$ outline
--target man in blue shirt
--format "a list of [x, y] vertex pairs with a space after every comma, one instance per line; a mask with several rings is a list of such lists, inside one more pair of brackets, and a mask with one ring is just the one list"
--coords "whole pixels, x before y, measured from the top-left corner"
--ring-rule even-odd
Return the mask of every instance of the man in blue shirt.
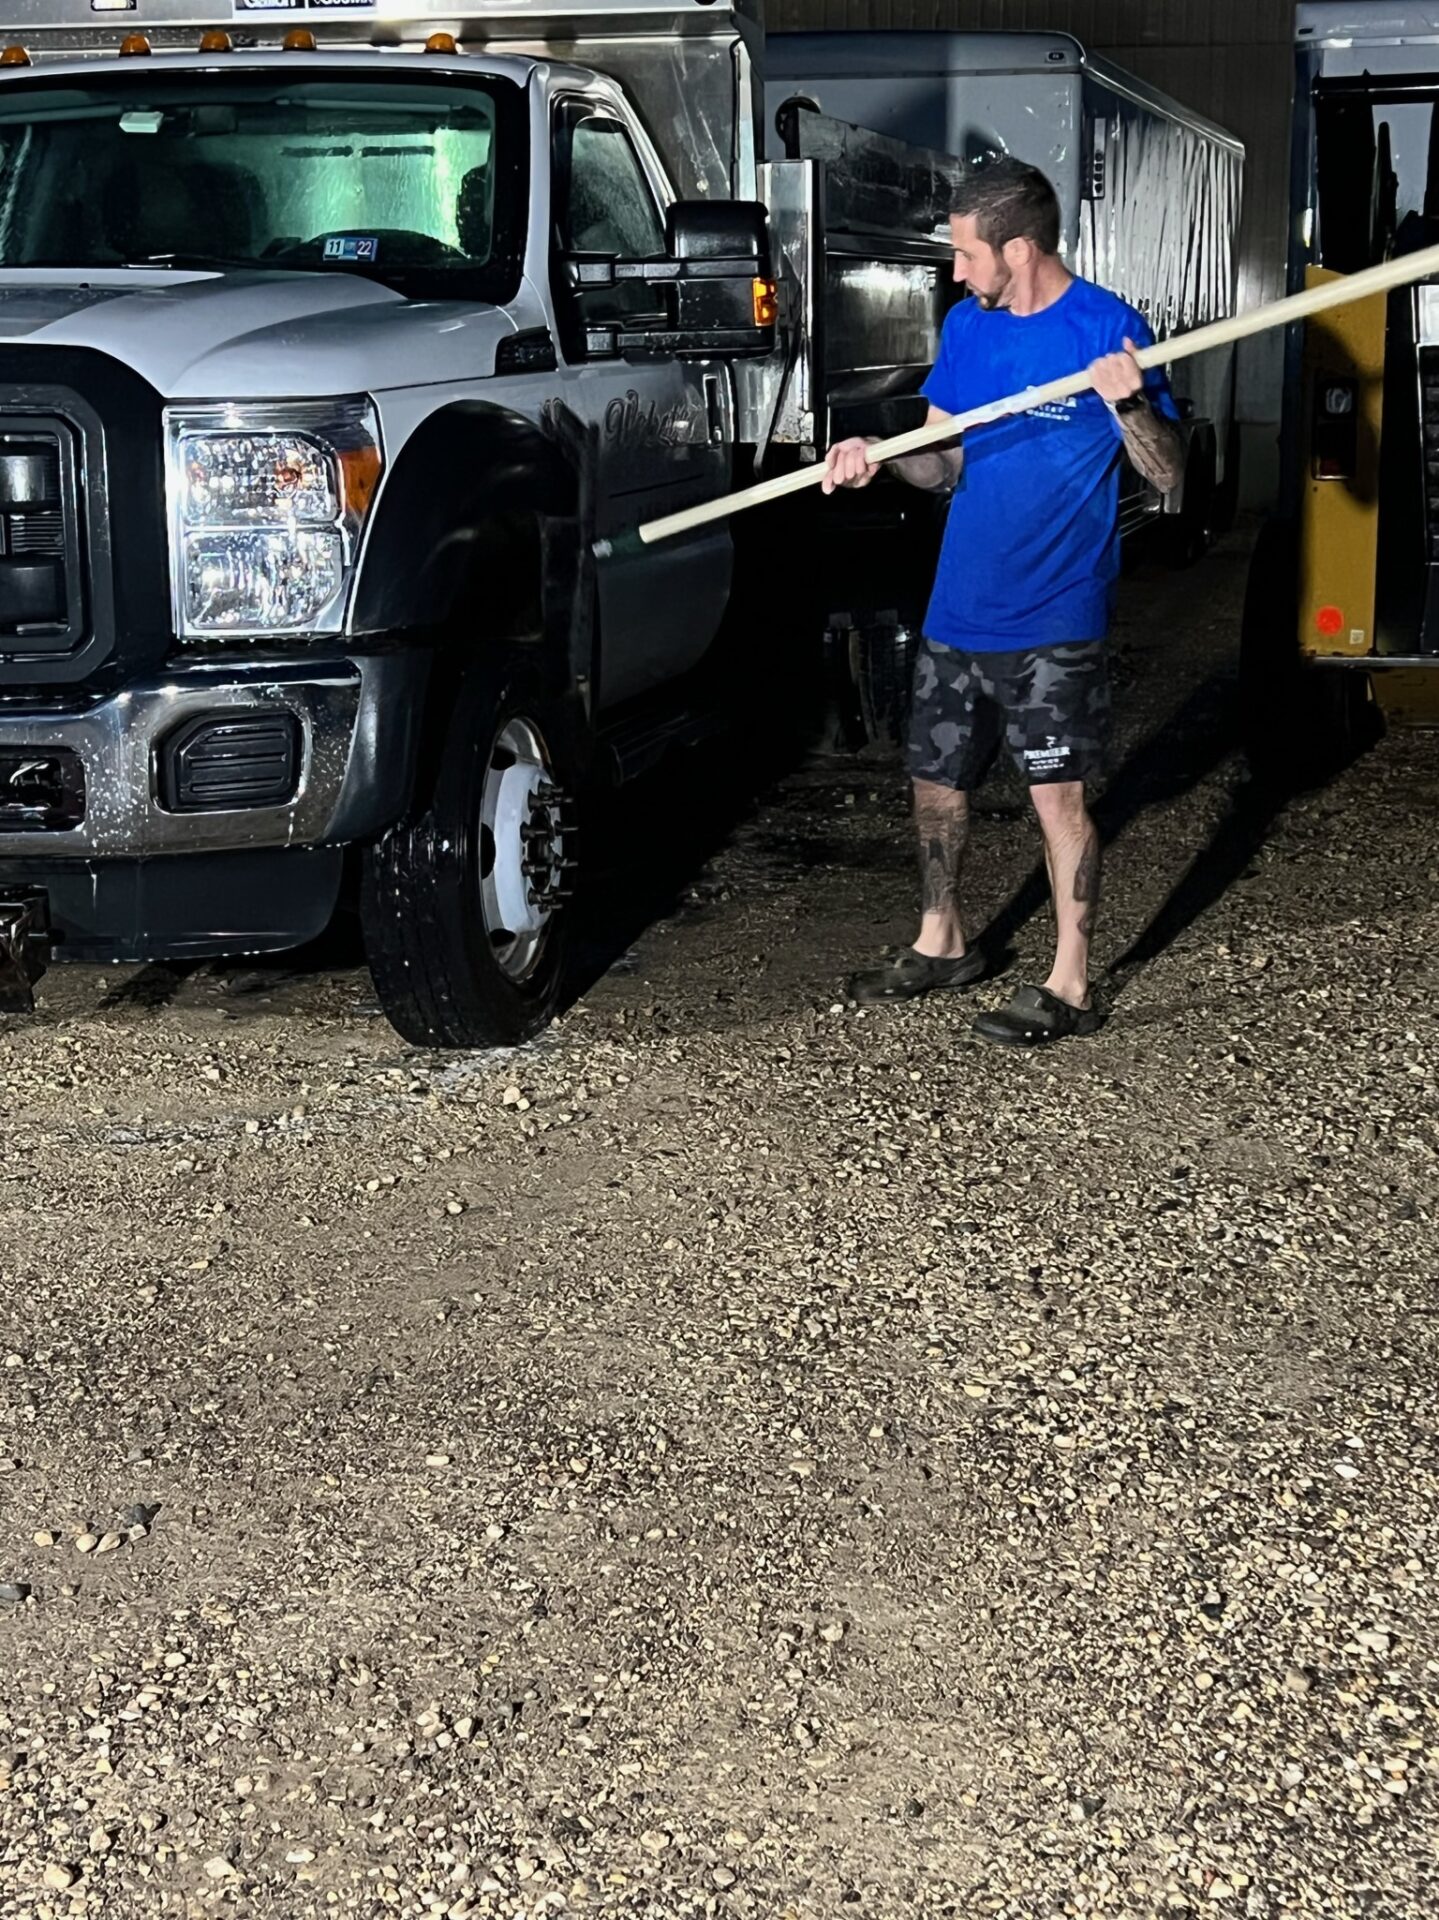
[[[899, 475], [914, 486], [953, 494], [917, 668], [908, 753], [923, 880], [919, 938], [850, 983], [856, 999], [895, 1000], [972, 984], [984, 974], [984, 957], [965, 945], [958, 881], [968, 830], [968, 797], [1002, 738], [1027, 783], [1043, 833], [1058, 933], [1054, 966], [1045, 984], [1020, 986], [1006, 1007], [978, 1016], [975, 1031], [1002, 1044], [1033, 1046], [1098, 1029], [1088, 978], [1089, 949], [1099, 900], [1100, 848], [1084, 789], [1101, 767], [1110, 710], [1104, 644], [1119, 566], [1118, 479], [1122, 454], [1162, 492], [1182, 479], [1183, 450], [1174, 403], [1162, 374], [1140, 370], [1134, 351], [1153, 342], [1142, 315], [1114, 295], [1070, 274], [1059, 255], [1060, 213], [1052, 186], [1040, 171], [1007, 157], [975, 171], [957, 195], [951, 219], [956, 279], [971, 291], [946, 320], [938, 358], [923, 388], [934, 422], [1090, 366], [1094, 391], [978, 429], [969, 441], [893, 462]], [[853, 438], [830, 449], [824, 490], [868, 485], [879, 470], [868, 458], [869, 440]]]

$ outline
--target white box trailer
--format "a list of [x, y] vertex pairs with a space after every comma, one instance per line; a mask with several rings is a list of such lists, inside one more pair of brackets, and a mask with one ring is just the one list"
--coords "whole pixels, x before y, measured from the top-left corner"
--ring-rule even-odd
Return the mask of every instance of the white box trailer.
[[[766, 151], [777, 156], [786, 151], [786, 131], [805, 119], [785, 112], [795, 102], [920, 147], [938, 150], [971, 164], [1009, 153], [1044, 170], [1060, 198], [1064, 257], [1074, 270], [1123, 296], [1147, 316], [1159, 340], [1234, 312], [1244, 149], [1233, 135], [1060, 33], [838, 31], [770, 34], [765, 59]], [[1237, 501], [1238, 437], [1234, 429], [1234, 357], [1232, 348], [1176, 367], [1175, 390], [1189, 419], [1191, 461], [1184, 494], [1171, 497], [1170, 511], [1197, 519], [1227, 516]], [[1158, 513], [1161, 503], [1153, 491], [1131, 483], [1124, 492], [1126, 526]]]

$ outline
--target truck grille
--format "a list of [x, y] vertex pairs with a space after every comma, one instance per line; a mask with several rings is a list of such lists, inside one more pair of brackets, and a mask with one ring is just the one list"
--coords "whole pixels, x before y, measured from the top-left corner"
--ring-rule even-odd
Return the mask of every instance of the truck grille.
[[36, 416], [0, 416], [0, 657], [10, 661], [48, 658], [73, 651], [85, 637], [75, 445], [70, 427], [62, 420]]
[[64, 550], [64, 518], [58, 509], [6, 516], [4, 527], [5, 551], [17, 554], [41, 554], [62, 558]]

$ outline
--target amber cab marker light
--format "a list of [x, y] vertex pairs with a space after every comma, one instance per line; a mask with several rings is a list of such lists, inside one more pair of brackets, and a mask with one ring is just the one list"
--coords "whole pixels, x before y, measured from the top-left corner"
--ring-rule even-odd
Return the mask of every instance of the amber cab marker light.
[[228, 33], [218, 29], [208, 29], [202, 35], [198, 44], [198, 50], [203, 53], [223, 53], [232, 51], [232, 42]]
[[461, 51], [455, 36], [447, 32], [435, 32], [428, 37], [425, 43], [425, 51], [432, 54], [449, 55], [457, 55]]
[[293, 52], [316, 52], [316, 42], [314, 34], [309, 29], [293, 29], [285, 34], [282, 43], [282, 50]]
[[776, 323], [778, 310], [777, 287], [774, 281], [755, 277], [752, 283], [754, 325], [768, 328]]
[[120, 57], [136, 57], [149, 56], [152, 49], [147, 38], [142, 34], [133, 34], [125, 37], [120, 44], [118, 51]]
[[31, 62], [27, 50], [19, 44], [9, 44], [0, 53], [0, 67], [30, 66]]

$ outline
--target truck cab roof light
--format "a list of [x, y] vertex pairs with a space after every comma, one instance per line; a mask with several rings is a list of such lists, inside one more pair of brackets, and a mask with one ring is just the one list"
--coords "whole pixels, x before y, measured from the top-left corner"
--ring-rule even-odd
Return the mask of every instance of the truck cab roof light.
[[19, 44], [13, 43], [6, 46], [0, 53], [0, 66], [30, 66], [31, 60], [27, 50]]
[[118, 51], [119, 57], [136, 57], [149, 56], [152, 50], [148, 39], [142, 34], [127, 35], [121, 42]]
[[434, 32], [425, 41], [425, 52], [443, 55], [457, 55], [460, 51], [459, 44], [455, 36], [447, 32]]
[[201, 36], [197, 49], [203, 53], [219, 53], [232, 51], [232, 43], [229, 34], [219, 29], [207, 29]]
[[310, 30], [301, 28], [292, 30], [286, 33], [282, 42], [282, 50], [290, 52], [314, 52], [317, 48], [315, 36]]

